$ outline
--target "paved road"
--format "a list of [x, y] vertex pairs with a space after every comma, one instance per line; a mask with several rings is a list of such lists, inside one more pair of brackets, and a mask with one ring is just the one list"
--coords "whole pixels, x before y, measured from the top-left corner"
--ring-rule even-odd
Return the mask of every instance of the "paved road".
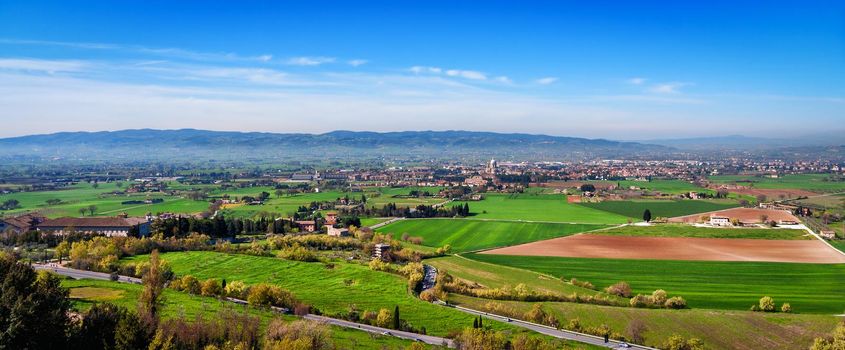
[[[454, 343], [450, 340], [445, 338], [418, 334], [414, 333], [395, 330], [356, 323], [349, 321], [331, 318], [323, 316], [309, 314], [302, 317], [306, 319], [323, 322], [336, 326], [359, 330], [404, 339], [423, 342], [428, 344], [437, 345], [445, 345], [449, 347], [454, 347]], [[111, 280], [111, 274], [67, 268], [52, 264], [33, 264], [33, 268], [37, 270], [46, 270], [54, 272], [58, 274], [79, 279], [88, 279]], [[140, 284], [142, 279], [124, 276], [119, 276], [118, 282]], [[227, 301], [239, 304], [246, 304], [246, 301], [237, 299], [226, 298]], [[273, 308], [277, 311], [283, 311], [279, 308]]]
[[611, 339], [609, 343], [605, 343], [602, 337], [581, 333], [564, 330], [560, 330], [547, 326], [518, 320], [462, 307], [450, 305], [448, 306], [441, 302], [437, 303], [446, 307], [451, 307], [455, 309], [469, 314], [478, 315], [493, 320], [510, 324], [511, 325], [531, 330], [542, 334], [562, 339], [570, 340], [594, 345], [616, 349], [622, 349], [627, 348], [645, 350], [658, 350], [654, 348], [638, 345], [619, 342]]
[[449, 339], [438, 337], [418, 334], [409, 332], [399, 331], [357, 323], [344, 320], [336, 319], [310, 314], [302, 317], [305, 319], [327, 323], [332, 325], [360, 330], [376, 334], [386, 335], [409, 340], [418, 341], [434, 345], [444, 345], [450, 347], [454, 347], [453, 342]]
[[[78, 279], [88, 279], [111, 280], [111, 275], [106, 273], [87, 271], [68, 268], [52, 264], [32, 264], [33, 268], [37, 270], [47, 270], [66, 276], [72, 277]], [[124, 276], [119, 276], [118, 281], [120, 282], [140, 284], [142, 279]]]
[[370, 226], [370, 228], [374, 230], [379, 228], [390, 224], [401, 220], [402, 220], [406, 219], [402, 217], [398, 217]]

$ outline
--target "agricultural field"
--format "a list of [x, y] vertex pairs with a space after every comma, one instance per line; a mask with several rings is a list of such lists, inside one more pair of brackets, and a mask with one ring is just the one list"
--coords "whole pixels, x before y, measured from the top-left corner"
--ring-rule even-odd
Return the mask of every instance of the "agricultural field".
[[450, 244], [453, 252], [461, 252], [507, 246], [571, 235], [576, 233], [594, 230], [607, 227], [606, 225], [586, 224], [551, 223], [476, 220], [470, 219], [408, 219], [395, 222], [379, 228], [376, 232], [391, 233], [397, 239], [404, 233], [423, 238], [422, 245], [433, 247], [439, 247]]
[[[646, 345], [660, 347], [671, 335], [678, 334], [688, 338], [693, 337], [701, 339], [707, 349], [733, 349], [754, 350], [763, 348], [768, 349], [807, 349], [812, 345], [815, 337], [827, 336], [842, 319], [831, 315], [770, 313], [701, 309], [677, 310], [632, 308], [556, 302], [541, 303], [545, 312], [554, 314], [564, 325], [573, 319], [578, 319], [583, 327], [596, 327], [605, 324], [613, 331], [624, 335], [629, 324], [634, 320], [638, 320], [645, 325], [646, 330], [643, 334]], [[448, 299], [450, 303], [484, 311], [491, 300], [450, 294]], [[536, 303], [512, 301], [493, 301], [493, 303], [501, 305], [519, 315], [525, 314]]]
[[737, 202], [730, 200], [639, 200], [635, 201], [606, 201], [594, 203], [582, 203], [576, 204], [586, 207], [632, 218], [638, 221], [642, 219], [644, 211], [648, 209], [652, 213], [652, 218], [661, 217], [667, 218], [707, 212], [731, 208], [740, 206]]
[[362, 227], [368, 227], [387, 221], [391, 219], [392, 218], [360, 218]]
[[792, 189], [809, 191], [822, 193], [827, 192], [845, 192], [845, 181], [826, 181], [830, 179], [830, 174], [799, 174], [795, 175], [785, 175], [778, 178], [762, 177], [743, 175], [729, 175], [711, 176], [707, 178], [712, 182], [719, 183], [730, 184], [734, 183], [759, 189]]
[[679, 194], [691, 192], [712, 192], [712, 191], [695, 185], [687, 181], [671, 179], [655, 179], [651, 181], [635, 181], [631, 180], [613, 181], [604, 181], [602, 182], [618, 184], [623, 189], [634, 187], [667, 194]]
[[629, 219], [622, 215], [610, 213], [586, 207], [576, 204], [567, 203], [565, 195], [533, 194], [486, 194], [483, 201], [468, 201], [473, 218], [482, 219], [515, 220], [557, 222], [569, 222], [603, 224], [625, 223]]
[[[209, 203], [204, 201], [196, 201], [184, 198], [171, 196], [159, 193], [143, 193], [123, 195], [113, 195], [109, 193], [120, 189], [113, 183], [100, 183], [96, 189], [90, 183], [80, 183], [67, 189], [50, 191], [23, 192], [0, 195], [0, 202], [16, 198], [20, 203], [20, 208], [9, 211], [2, 212], [3, 215], [20, 213], [32, 211], [38, 211], [47, 217], [80, 216], [79, 210], [93, 205], [97, 208], [94, 215], [99, 216], [112, 216], [124, 212], [133, 216], [141, 216], [149, 212], [155, 213], [160, 212], [193, 213], [200, 212], [207, 209]], [[164, 199], [163, 203], [147, 204], [121, 204], [126, 200]], [[47, 205], [46, 200], [59, 199], [61, 203], [54, 205]], [[127, 182], [124, 187], [128, 186]]]
[[466, 254], [469, 259], [534, 271], [557, 277], [574, 278], [591, 282], [598, 287], [603, 288], [619, 281], [627, 281], [635, 293], [650, 293], [657, 289], [664, 289], [671, 295], [679, 295], [685, 298], [691, 308], [746, 310], [763, 296], [772, 296], [778, 303], [789, 302], [796, 313], [841, 314], [845, 309], [845, 279], [840, 278], [845, 272], [845, 264], [810, 264], [788, 263], [645, 260], [633, 260], [520, 256], [477, 254]]
[[596, 234], [612, 236], [653, 237], [679, 237], [756, 239], [781, 240], [813, 240], [815, 238], [804, 230], [790, 229], [752, 228], [722, 228], [700, 227], [688, 225], [666, 224], [656, 224], [648, 226], [640, 226], [628, 225], [595, 232]]
[[[242, 281], [248, 284], [265, 282], [276, 284], [293, 292], [297, 298], [316, 307], [325, 314], [345, 313], [352, 304], [361, 310], [378, 310], [382, 308], [392, 309], [398, 305], [403, 318], [415, 327], [426, 327], [429, 334], [443, 336], [454, 330], [461, 329], [472, 325], [472, 316], [425, 302], [407, 292], [407, 280], [391, 273], [372, 271], [368, 267], [352, 263], [340, 262], [330, 268], [322, 263], [304, 263], [273, 258], [208, 252], [180, 252], [161, 254], [162, 259], [168, 262], [177, 275], [192, 275], [200, 279], [215, 278], [224, 278], [228, 281]], [[147, 259], [148, 255], [121, 260], [130, 262]], [[490, 324], [501, 329], [504, 325]]]
[[823, 208], [827, 210], [831, 210], [835, 212], [845, 212], [845, 194], [837, 194], [833, 195], [827, 195], [812, 197], [804, 199], [791, 201], [797, 204], [812, 207], [816, 207]]
[[[262, 326], [266, 326], [272, 318], [281, 318], [291, 321], [295, 320], [295, 316], [281, 315], [265, 310], [221, 301], [216, 298], [197, 296], [168, 289], [164, 289], [164, 304], [162, 310], [163, 317], [170, 318], [184, 315], [186, 319], [193, 320], [197, 315], [201, 315], [207, 319], [215, 316], [219, 311], [229, 309], [241, 312], [246, 310], [250, 315], [261, 317]], [[96, 280], [77, 280], [67, 279], [62, 281], [62, 285], [68, 288], [75, 308], [79, 310], [85, 310], [95, 303], [107, 302], [122, 306], [132, 310], [136, 309], [138, 297], [143, 286], [116, 282]], [[402, 349], [411, 343], [410, 341], [339, 327], [331, 326], [331, 338], [336, 347], [346, 349], [370, 349], [386, 347], [393, 349]]]

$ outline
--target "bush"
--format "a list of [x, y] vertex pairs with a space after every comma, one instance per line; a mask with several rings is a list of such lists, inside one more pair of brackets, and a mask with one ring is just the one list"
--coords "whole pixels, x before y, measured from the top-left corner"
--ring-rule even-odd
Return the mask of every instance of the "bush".
[[608, 287], [604, 290], [609, 294], [615, 295], [627, 298], [631, 297], [632, 292], [629, 284], [623, 281], [620, 281], [615, 284]]
[[261, 283], [249, 288], [247, 302], [251, 305], [266, 305], [280, 307], [291, 308], [296, 305], [296, 301], [292, 293], [277, 286]]
[[782, 303], [781, 311], [785, 313], [791, 313], [792, 311], [791, 305], [788, 303], [784, 303], [783, 305]]
[[630, 305], [633, 307], [644, 307], [652, 304], [652, 299], [647, 296], [646, 296], [639, 294], [630, 299]]
[[546, 320], [547, 315], [542, 308], [542, 303], [535, 303], [529, 311], [525, 313], [523, 317], [528, 321], [536, 323], [541, 324]]
[[766, 312], [771, 312], [775, 311], [775, 303], [772, 297], [764, 296], [759, 301], [759, 307], [761, 311]]
[[247, 296], [248, 288], [242, 281], [233, 281], [226, 284], [225, 292], [228, 297], [243, 299]]
[[687, 307], [687, 303], [686, 302], [682, 297], [677, 296], [667, 299], [664, 305], [666, 308], [675, 309], [683, 309]]
[[594, 290], [596, 289], [594, 285], [591, 283], [587, 281], [582, 281], [575, 279], [577, 278], [573, 278], [570, 280], [570, 284], [583, 288]]
[[651, 296], [651, 301], [653, 304], [660, 305], [664, 305], [667, 299], [667, 294], [665, 290], [659, 289], [653, 292]]
[[223, 294], [223, 290], [221, 286], [219, 281], [215, 279], [208, 279], [202, 283], [201, 288], [201, 294], [204, 296], [218, 296]]
[[286, 349], [304, 349], [315, 350], [332, 349], [334, 348], [331, 342], [331, 335], [328, 326], [315, 322], [302, 320], [289, 323], [279, 319], [275, 319], [268, 325], [265, 337], [265, 345], [267, 349], [279, 350]]

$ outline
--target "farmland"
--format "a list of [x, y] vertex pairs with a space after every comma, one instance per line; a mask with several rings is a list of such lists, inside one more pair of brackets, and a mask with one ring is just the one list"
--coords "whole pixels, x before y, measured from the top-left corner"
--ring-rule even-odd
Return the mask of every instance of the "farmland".
[[[263, 327], [267, 325], [271, 319], [280, 317], [289, 320], [295, 320], [293, 316], [283, 316], [263, 309], [241, 306], [209, 297], [197, 296], [165, 289], [164, 294], [164, 304], [162, 308], [162, 315], [165, 319], [184, 315], [186, 319], [193, 320], [196, 316], [201, 315], [207, 319], [215, 316], [217, 312], [227, 309], [238, 311], [246, 311], [251, 315], [260, 317]], [[62, 285], [70, 290], [70, 295], [74, 302], [74, 307], [80, 310], [85, 310], [95, 303], [102, 302], [108, 302], [133, 310], [137, 307], [137, 300], [143, 286], [108, 281], [90, 280], [74, 280], [68, 279], [62, 281]], [[374, 335], [361, 331], [332, 326], [330, 335], [335, 346], [346, 349], [367, 349], [380, 348], [386, 346], [390, 348], [403, 348], [411, 342], [393, 337]]]
[[[160, 193], [115, 195], [109, 193], [120, 189], [113, 183], [101, 183], [96, 188], [87, 183], [80, 183], [67, 189], [50, 191], [22, 192], [0, 195], [0, 202], [12, 199], [18, 200], [21, 207], [3, 214], [10, 214], [37, 210], [49, 217], [72, 216], [80, 216], [79, 210], [93, 205], [97, 208], [94, 214], [99, 215], [111, 216], [124, 212], [134, 216], [141, 216], [149, 212], [166, 212], [193, 213], [205, 210], [208, 206], [208, 202], [191, 200], [179, 197], [169, 196]], [[146, 199], [164, 199], [164, 202], [152, 204], [121, 204], [125, 201]], [[58, 205], [49, 205], [45, 202], [52, 199], [62, 200]]]
[[[644, 339], [646, 344], [659, 347], [671, 336], [675, 334], [701, 339], [707, 349], [733, 349], [754, 350], [762, 348], [771, 349], [806, 349], [812, 344], [814, 338], [829, 334], [840, 320], [836, 317], [828, 315], [767, 313], [702, 309], [676, 310], [632, 308], [554, 302], [542, 303], [544, 310], [553, 314], [565, 324], [574, 319], [578, 319], [583, 327], [597, 327], [603, 324], [608, 326], [612, 331], [624, 334], [627, 327], [634, 320], [638, 320], [645, 325]], [[483, 310], [490, 304], [490, 300], [450, 294], [449, 301], [462, 306]], [[502, 305], [520, 315], [530, 310], [534, 303], [511, 301], [494, 301], [495, 304]]]
[[815, 192], [840, 192], [845, 191], [845, 181], [836, 181], [826, 174], [799, 174], [797, 175], [784, 175], [778, 178], [762, 177], [746, 175], [729, 175], [711, 176], [707, 179], [715, 183], [723, 183], [727, 184], [734, 183], [760, 189], [793, 189], [810, 191]]
[[808, 264], [786, 263], [639, 260], [513, 256], [498, 255], [467, 254], [468, 258], [484, 262], [535, 271], [556, 277], [575, 278], [588, 281], [603, 288], [619, 281], [627, 281], [635, 293], [649, 293], [657, 289], [663, 289], [673, 295], [682, 295], [692, 308], [746, 310], [762, 296], [772, 296], [777, 302], [789, 302], [797, 313], [841, 314], [845, 308], [845, 281], [841, 277], [845, 270], [845, 264]]
[[600, 231], [596, 234], [618, 236], [649, 237], [686, 237], [709, 238], [730, 238], [753, 239], [790, 240], [810, 240], [815, 239], [804, 230], [788, 229], [741, 228], [721, 228], [699, 227], [687, 225], [659, 224], [658, 225], [642, 226], [638, 226], [628, 225]]
[[[263, 282], [277, 284], [293, 292], [297, 298], [314, 306], [325, 314], [345, 313], [352, 304], [361, 310], [377, 310], [384, 308], [392, 310], [394, 306], [399, 306], [403, 318], [416, 327], [425, 327], [430, 335], [446, 335], [449, 331], [459, 329], [472, 324], [472, 316], [424, 302], [407, 292], [407, 282], [399, 276], [387, 273], [373, 271], [365, 266], [349, 263], [336, 263], [331, 269], [321, 263], [303, 263], [267, 257], [260, 257], [209, 252], [182, 252], [162, 254], [162, 259], [170, 263], [174, 272], [178, 275], [192, 275], [200, 279], [215, 278], [225, 278], [229, 281], [242, 281], [248, 284], [254, 284]], [[142, 260], [147, 257], [143, 256], [124, 260], [129, 261]]]
[[423, 245], [433, 247], [439, 247], [447, 244], [451, 245], [453, 251], [460, 252], [497, 247], [507, 246], [541, 240], [570, 235], [576, 233], [603, 228], [608, 226], [589, 224], [543, 223], [525, 222], [473, 220], [467, 219], [417, 219], [415, 220], [402, 220], [380, 228], [376, 231], [384, 233], [392, 233], [397, 240], [401, 234], [406, 233], [412, 236], [418, 236], [423, 238]]
[[486, 219], [562, 222], [570, 222], [604, 224], [624, 223], [629, 219], [624, 216], [593, 209], [575, 204], [567, 203], [565, 196], [544, 194], [487, 194], [484, 200], [468, 202], [473, 218]]
[[640, 221], [645, 210], [649, 210], [653, 217], [673, 217], [726, 209], [739, 206], [735, 201], [728, 200], [643, 200], [641, 201], [606, 201], [594, 203], [582, 203], [578, 204], [586, 207], [632, 218]]

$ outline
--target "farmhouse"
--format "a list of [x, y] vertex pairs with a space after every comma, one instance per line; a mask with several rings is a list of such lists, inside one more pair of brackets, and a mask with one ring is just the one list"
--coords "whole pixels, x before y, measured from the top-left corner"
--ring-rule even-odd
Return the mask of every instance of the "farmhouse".
[[379, 243], [377, 244], [376, 244], [373, 250], [373, 258], [383, 260], [383, 257], [384, 259], [386, 253], [390, 250], [390, 244]]
[[316, 231], [316, 225], [315, 221], [303, 221], [299, 220], [301, 221], [294, 221], [294, 223], [301, 232], [312, 232]]
[[8, 230], [12, 232], [19, 233], [35, 230], [37, 225], [41, 222], [45, 220], [45, 218], [36, 214], [26, 214], [21, 216], [5, 218], [0, 219], [0, 232], [5, 232]]
[[712, 215], [714, 216], [710, 216], [709, 224], [713, 226], [732, 226], [732, 224], [729, 217], [724, 216], [720, 216]]
[[118, 236], [122, 237], [127, 236], [135, 227], [140, 236], [145, 236], [150, 234], [150, 219], [141, 217], [88, 217], [82, 218], [65, 217], [54, 219], [48, 219], [37, 225], [38, 231], [49, 232], [61, 235], [66, 234], [68, 229], [80, 232], [98, 234], [102, 234], [110, 237], [114, 236]]
[[350, 233], [348, 229], [344, 228], [336, 228], [331, 225], [324, 225], [327, 229], [327, 233], [329, 236], [338, 237], [345, 237], [350, 235]]

